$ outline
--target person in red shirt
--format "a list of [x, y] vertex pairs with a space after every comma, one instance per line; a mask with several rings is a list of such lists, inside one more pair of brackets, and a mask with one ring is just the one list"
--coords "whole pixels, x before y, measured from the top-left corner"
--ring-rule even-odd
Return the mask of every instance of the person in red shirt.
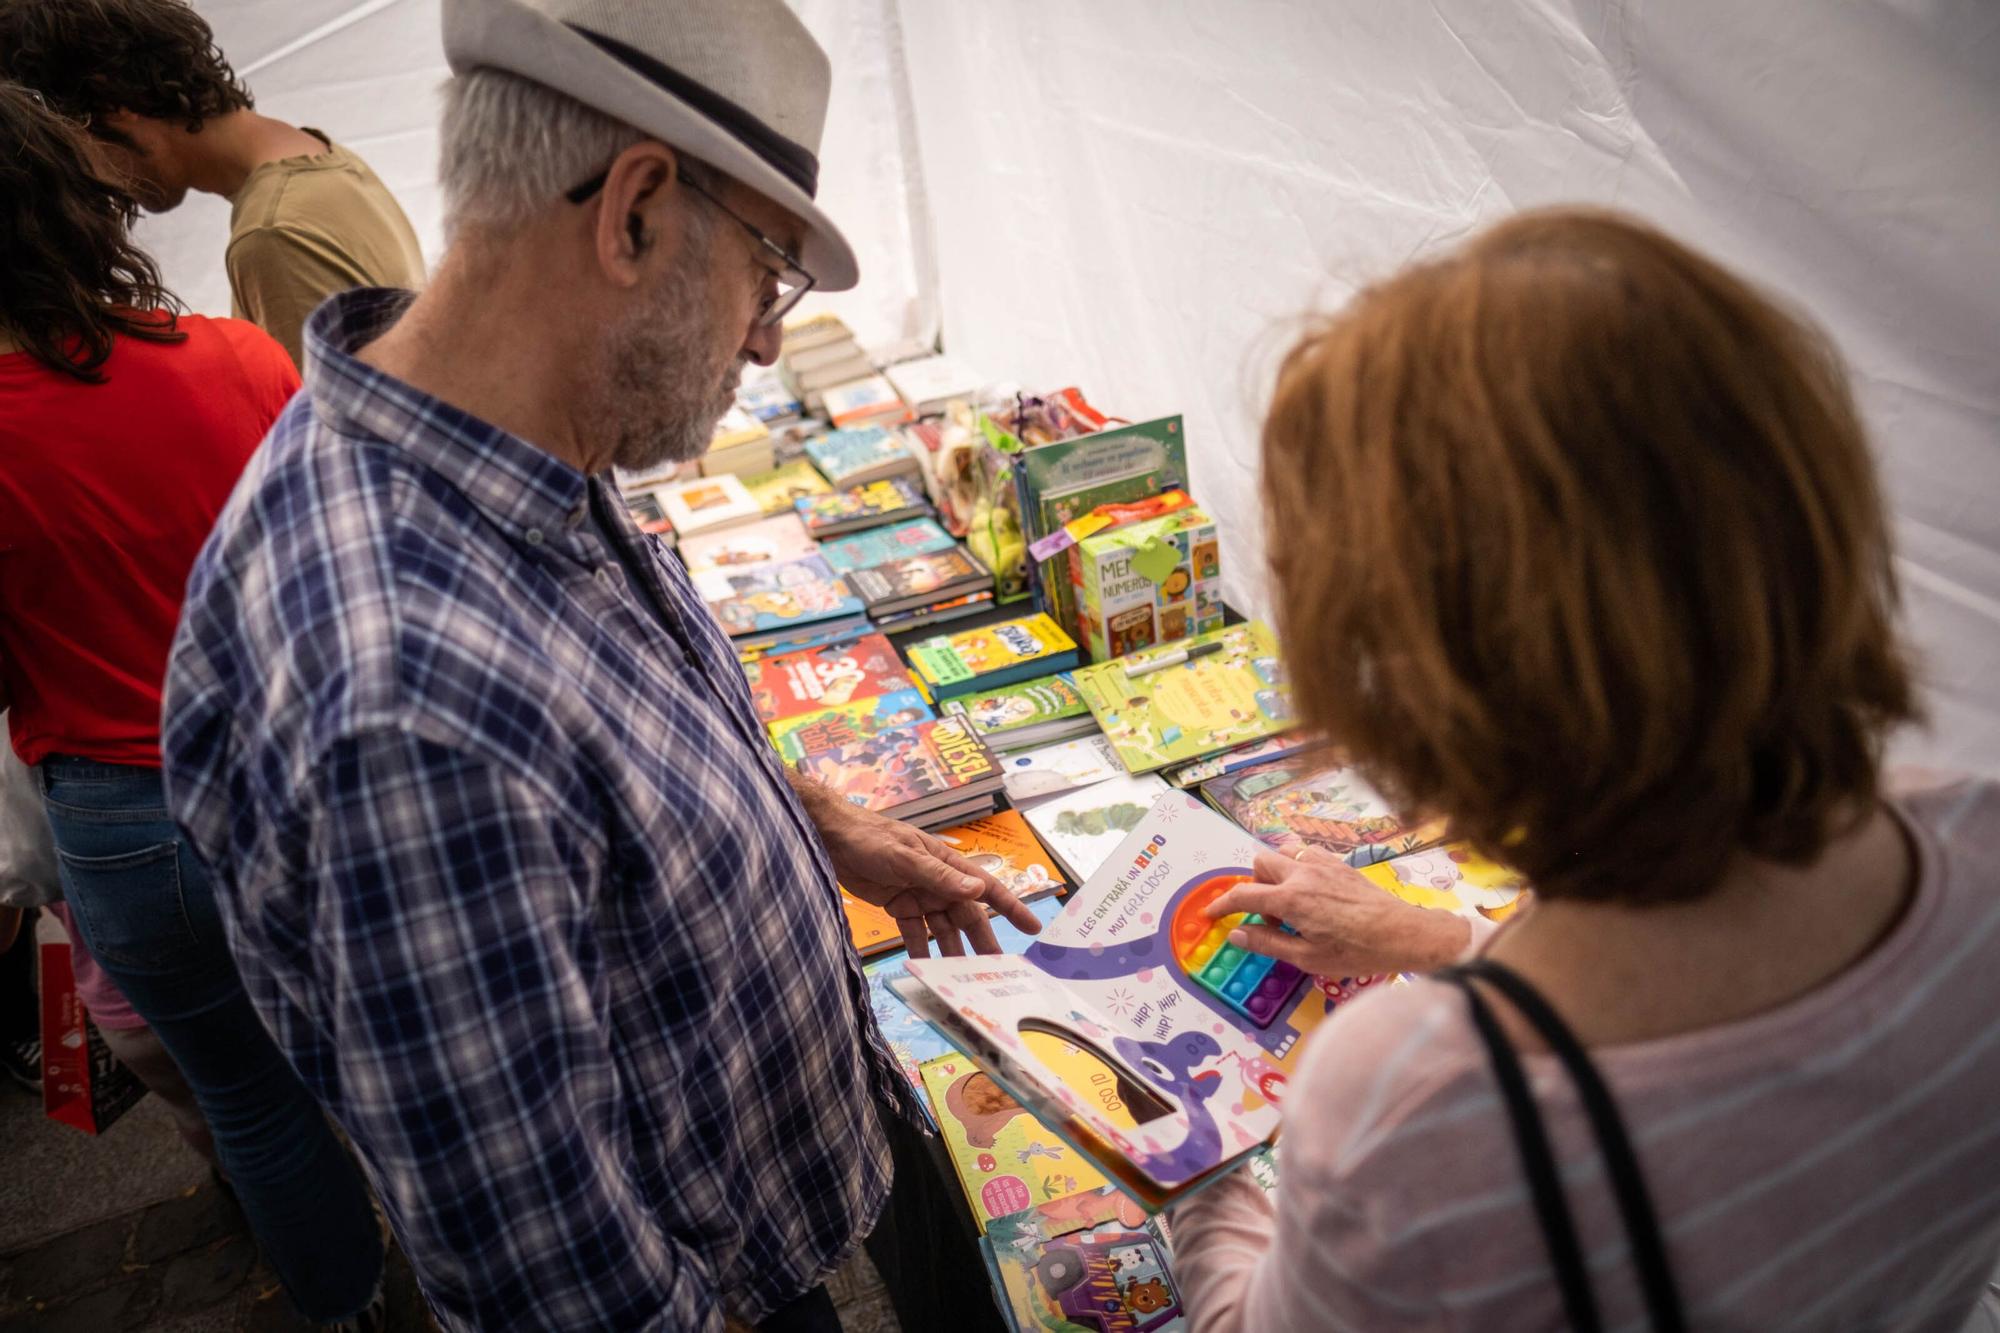
[[257, 1018], [230, 958], [205, 869], [166, 812], [158, 752], [161, 686], [188, 574], [245, 465], [300, 383], [288, 355], [250, 323], [178, 314], [151, 261], [128, 240], [133, 201], [94, 174], [84, 138], [25, 89], [0, 84], [0, 361], [0, 696], [16, 753], [38, 771], [67, 906], [85, 944], [180, 1067], [210, 1125], [219, 1159], [264, 1250], [306, 1317], [364, 1327], [378, 1321], [383, 1246], [359, 1172]]

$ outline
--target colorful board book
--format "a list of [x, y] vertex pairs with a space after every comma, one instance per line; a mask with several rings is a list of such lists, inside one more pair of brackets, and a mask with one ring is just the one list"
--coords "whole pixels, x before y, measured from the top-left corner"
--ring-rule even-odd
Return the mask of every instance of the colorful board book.
[[802, 558], [734, 569], [719, 569], [694, 577], [694, 585], [724, 629], [731, 637], [788, 630], [839, 617], [864, 614], [865, 607], [817, 555]]
[[818, 537], [832, 536], [930, 513], [929, 502], [920, 485], [907, 476], [897, 476], [849, 489], [803, 498], [796, 502], [796, 507], [808, 530]]
[[1040, 613], [931, 639], [910, 647], [909, 660], [919, 680], [936, 700], [952, 698], [1067, 669], [1077, 664], [1077, 645], [1051, 618]]
[[1083, 882], [1093, 875], [1145, 816], [1158, 797], [1170, 789], [1153, 774], [1134, 776], [1120, 772], [1116, 776], [1031, 804], [1024, 816], [1074, 882]]
[[929, 720], [936, 716], [920, 692], [912, 687], [875, 696], [827, 706], [814, 712], [773, 721], [767, 725], [767, 731], [782, 753], [784, 738], [800, 730], [835, 719], [857, 737], [866, 737]]
[[912, 682], [893, 646], [880, 634], [869, 634], [847, 641], [794, 653], [768, 656], [744, 666], [756, 713], [766, 725], [907, 690]]
[[1291, 855], [1312, 846], [1340, 855], [1354, 865], [1366, 865], [1440, 844], [1446, 837], [1446, 820], [1406, 820], [1353, 768], [1327, 762], [1323, 755], [1273, 760], [1209, 780], [1201, 785], [1202, 796], [1238, 825], [1275, 849]]
[[820, 544], [820, 553], [837, 573], [845, 574], [882, 565], [902, 557], [928, 554], [953, 548], [958, 543], [932, 518], [921, 518], [867, 530], [845, 537], [830, 539]]
[[992, 1075], [995, 1083], [1076, 1147], [1123, 1190], [1153, 1212], [1218, 1177], [1271, 1137], [1305, 1038], [1325, 1019], [1333, 1000], [1294, 967], [1225, 955], [1226, 938], [1204, 958], [1199, 952], [1220, 924], [1225, 934], [1236, 918], [1211, 921], [1205, 909], [1215, 897], [1249, 878], [1261, 845], [1185, 792], [1162, 797], [1021, 956], [910, 960], [896, 992]]
[[1092, 660], [1102, 662], [1149, 646], [1207, 633], [1224, 623], [1217, 524], [1197, 506], [1088, 536], [1067, 552], [1070, 579], [1075, 593], [1079, 641]]
[[962, 695], [947, 702], [947, 712], [965, 717], [975, 733], [995, 751], [1012, 751], [1095, 733], [1096, 726], [1088, 707], [1067, 675], [1058, 673]]
[[957, 721], [950, 719], [926, 721], [871, 733], [840, 714], [820, 715], [778, 741], [780, 756], [799, 772], [822, 781], [849, 802], [895, 818], [910, 819], [966, 799], [994, 792], [1001, 786], [997, 766], [981, 744]]
[[1252, 621], [1078, 670], [1073, 679], [1099, 724], [1131, 772], [1144, 772], [1239, 745], [1287, 729], [1293, 718], [1274, 635], [1264, 623]]
[[990, 1220], [982, 1244], [1001, 1303], [1016, 1329], [1031, 1333], [1178, 1333], [1188, 1327], [1167, 1244], [1149, 1229], [1145, 1212], [1113, 1187], [1104, 1186]]
[[[923, 1064], [921, 1073], [931, 1112], [981, 1231], [995, 1218], [1082, 1191], [1100, 1189], [1107, 1181], [1078, 1151], [1049, 1130], [987, 1072], [955, 1050]], [[928, 960], [911, 960], [919, 967]]]
[[834, 488], [848, 488], [891, 476], [919, 470], [918, 460], [907, 448], [899, 435], [880, 426], [865, 426], [851, 429], [837, 429], [805, 442], [805, 455]]

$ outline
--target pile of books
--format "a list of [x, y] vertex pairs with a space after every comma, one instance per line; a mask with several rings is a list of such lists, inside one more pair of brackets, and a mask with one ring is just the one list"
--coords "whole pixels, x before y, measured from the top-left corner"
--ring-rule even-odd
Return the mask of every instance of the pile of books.
[[823, 415], [835, 426], [891, 424], [910, 419], [909, 408], [880, 374], [845, 323], [832, 313], [820, 313], [786, 325], [778, 363], [779, 377], [786, 390], [801, 404], [805, 412]]

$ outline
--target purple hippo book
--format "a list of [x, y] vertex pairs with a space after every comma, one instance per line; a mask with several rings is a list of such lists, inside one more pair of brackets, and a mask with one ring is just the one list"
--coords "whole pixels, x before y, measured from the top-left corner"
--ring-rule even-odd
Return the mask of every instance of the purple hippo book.
[[1271, 1138], [1304, 1039], [1351, 990], [1228, 943], [1227, 935], [1244, 917], [1209, 918], [1208, 904], [1248, 877], [1261, 844], [1185, 792], [1162, 797], [1022, 954], [910, 960], [894, 992], [962, 1049], [1050, 1130], [1067, 1140], [1139, 1204], [1155, 1212], [1223, 1174]]

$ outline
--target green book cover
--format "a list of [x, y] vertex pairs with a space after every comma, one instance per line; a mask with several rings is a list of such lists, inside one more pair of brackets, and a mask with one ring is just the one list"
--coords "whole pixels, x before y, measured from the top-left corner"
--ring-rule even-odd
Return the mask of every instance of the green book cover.
[[1067, 675], [1057, 674], [1048, 677], [1020, 682], [967, 696], [957, 701], [975, 733], [983, 739], [998, 738], [1037, 725], [1085, 715], [1089, 712], [1088, 706]]
[[[1253, 621], [1145, 650], [1074, 672], [1074, 682], [1129, 772], [1141, 773], [1236, 746], [1283, 730], [1291, 724], [1292, 710], [1274, 635], [1267, 625]], [[1162, 659], [1176, 663], [1151, 670], [1144, 669]]]

